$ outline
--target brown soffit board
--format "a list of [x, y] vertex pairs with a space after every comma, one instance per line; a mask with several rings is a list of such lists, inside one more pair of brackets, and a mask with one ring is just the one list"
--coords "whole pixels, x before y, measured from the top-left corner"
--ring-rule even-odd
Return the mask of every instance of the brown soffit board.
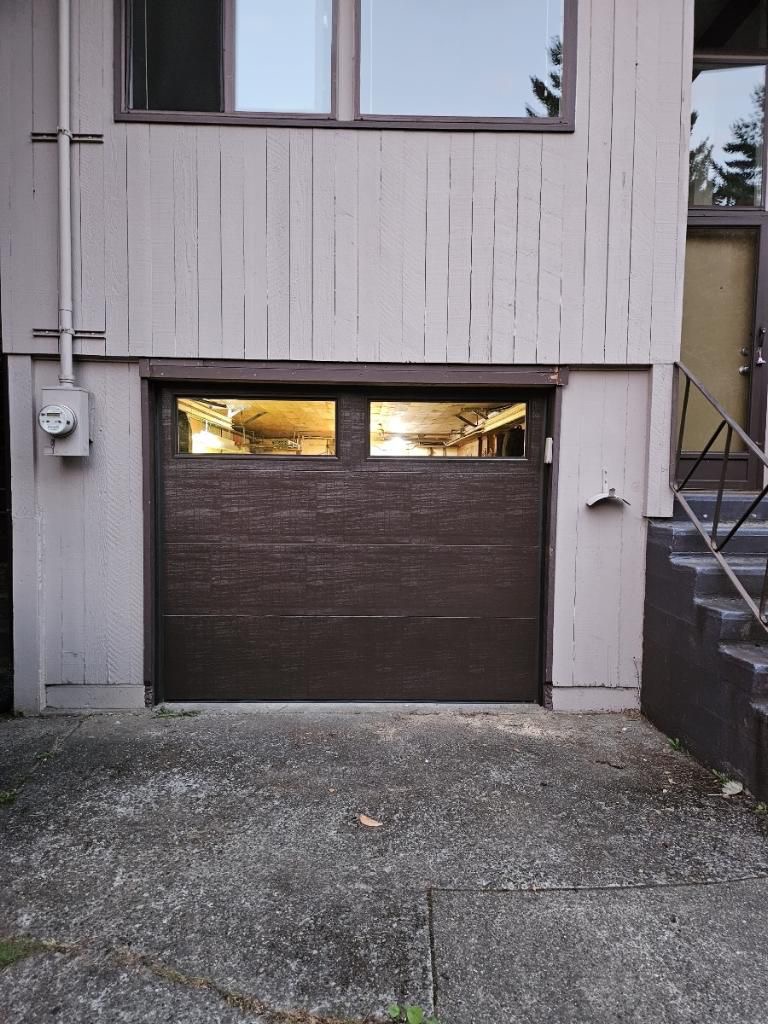
[[550, 387], [567, 385], [569, 368], [561, 366], [534, 366], [423, 364], [284, 362], [233, 362], [167, 359], [142, 359], [139, 364], [142, 377], [158, 381], [244, 382], [286, 384], [350, 385], [422, 387], [469, 386]]

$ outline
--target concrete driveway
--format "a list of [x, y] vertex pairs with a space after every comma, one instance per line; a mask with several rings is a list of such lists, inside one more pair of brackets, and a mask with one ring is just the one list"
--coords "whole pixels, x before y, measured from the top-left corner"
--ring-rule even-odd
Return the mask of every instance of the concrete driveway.
[[[408, 1001], [436, 1014], [441, 1024], [517, 1024], [610, 1022], [764, 1024], [768, 1002], [768, 816], [748, 798], [720, 796], [720, 782], [636, 716], [563, 716], [536, 709], [497, 711], [351, 708], [160, 715], [156, 712], [0, 721], [0, 875], [0, 1022], [145, 1022], [301, 1024], [382, 1020], [392, 1001]], [[378, 828], [361, 825], [361, 813], [382, 822]]]

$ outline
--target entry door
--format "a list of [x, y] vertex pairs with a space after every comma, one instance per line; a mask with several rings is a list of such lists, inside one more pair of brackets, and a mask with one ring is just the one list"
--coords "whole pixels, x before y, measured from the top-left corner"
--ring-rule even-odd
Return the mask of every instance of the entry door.
[[[724, 217], [722, 223], [693, 224], [689, 229], [687, 243], [683, 330], [681, 360], [761, 448], [765, 442], [768, 344], [763, 278], [766, 267], [763, 251], [766, 243], [763, 227], [743, 217]], [[713, 408], [692, 388], [686, 422], [681, 470], [683, 476], [706, 445], [720, 420]], [[728, 467], [729, 487], [755, 489], [763, 471], [756, 457], [747, 453], [745, 445], [734, 435]], [[693, 483], [703, 488], [716, 486], [720, 480], [725, 438], [724, 431], [694, 476]]]
[[525, 393], [364, 394], [356, 391], [274, 392], [202, 387], [192, 392], [165, 391], [160, 398], [158, 508], [158, 650], [160, 697], [171, 700], [335, 700], [536, 701], [539, 695], [544, 399]]
[[[689, 228], [686, 265], [682, 362], [690, 368], [760, 448], [764, 445], [766, 426], [766, 328], [768, 324], [765, 279], [768, 268], [768, 200], [765, 138], [768, 0], [737, 3], [732, 0], [696, 2], [690, 132], [689, 185]], [[692, 388], [682, 473], [690, 470], [696, 455], [703, 450], [720, 419]], [[728, 466], [728, 485], [754, 489], [763, 475], [757, 459], [746, 452], [744, 445], [736, 440]], [[692, 483], [708, 488], [720, 482], [725, 432], [697, 471]]]

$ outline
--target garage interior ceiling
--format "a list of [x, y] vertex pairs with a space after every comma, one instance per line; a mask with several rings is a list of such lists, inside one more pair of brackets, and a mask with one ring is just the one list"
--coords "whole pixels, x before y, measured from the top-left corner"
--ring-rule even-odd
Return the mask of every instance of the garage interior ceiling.
[[179, 410], [199, 419], [203, 419], [218, 427], [245, 429], [250, 433], [258, 436], [274, 438], [291, 438], [297, 434], [330, 439], [335, 436], [335, 402], [330, 400], [260, 399], [228, 397], [179, 399]]
[[370, 427], [372, 436], [384, 438], [396, 435], [412, 440], [429, 439], [445, 444], [476, 432], [486, 432], [511, 423], [525, 423], [526, 403], [474, 402], [439, 402], [373, 401], [370, 407]]

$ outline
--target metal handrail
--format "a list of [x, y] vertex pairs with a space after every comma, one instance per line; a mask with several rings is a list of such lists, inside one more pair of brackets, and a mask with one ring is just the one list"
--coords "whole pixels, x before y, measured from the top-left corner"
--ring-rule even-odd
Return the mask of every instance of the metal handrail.
[[[768, 483], [722, 539], [718, 536], [728, 468], [734, 434], [740, 439], [750, 452], [758, 458], [764, 467], [768, 469], [768, 457], [726, 411], [696, 376], [679, 362], [675, 366], [674, 389], [675, 399], [679, 396], [680, 374], [685, 380], [682, 407], [671, 486], [677, 500], [734, 587], [747, 605], [760, 627], [768, 634], [768, 615], [765, 608], [768, 603], [768, 557], [766, 563], [759, 604], [749, 593], [724, 556], [723, 551], [762, 500], [768, 495]], [[698, 517], [682, 493], [724, 430], [726, 435], [711, 532]], [[681, 480], [681, 464], [686, 425], [692, 384], [720, 417], [720, 421], [703, 450], [699, 452], [692, 466]]]

